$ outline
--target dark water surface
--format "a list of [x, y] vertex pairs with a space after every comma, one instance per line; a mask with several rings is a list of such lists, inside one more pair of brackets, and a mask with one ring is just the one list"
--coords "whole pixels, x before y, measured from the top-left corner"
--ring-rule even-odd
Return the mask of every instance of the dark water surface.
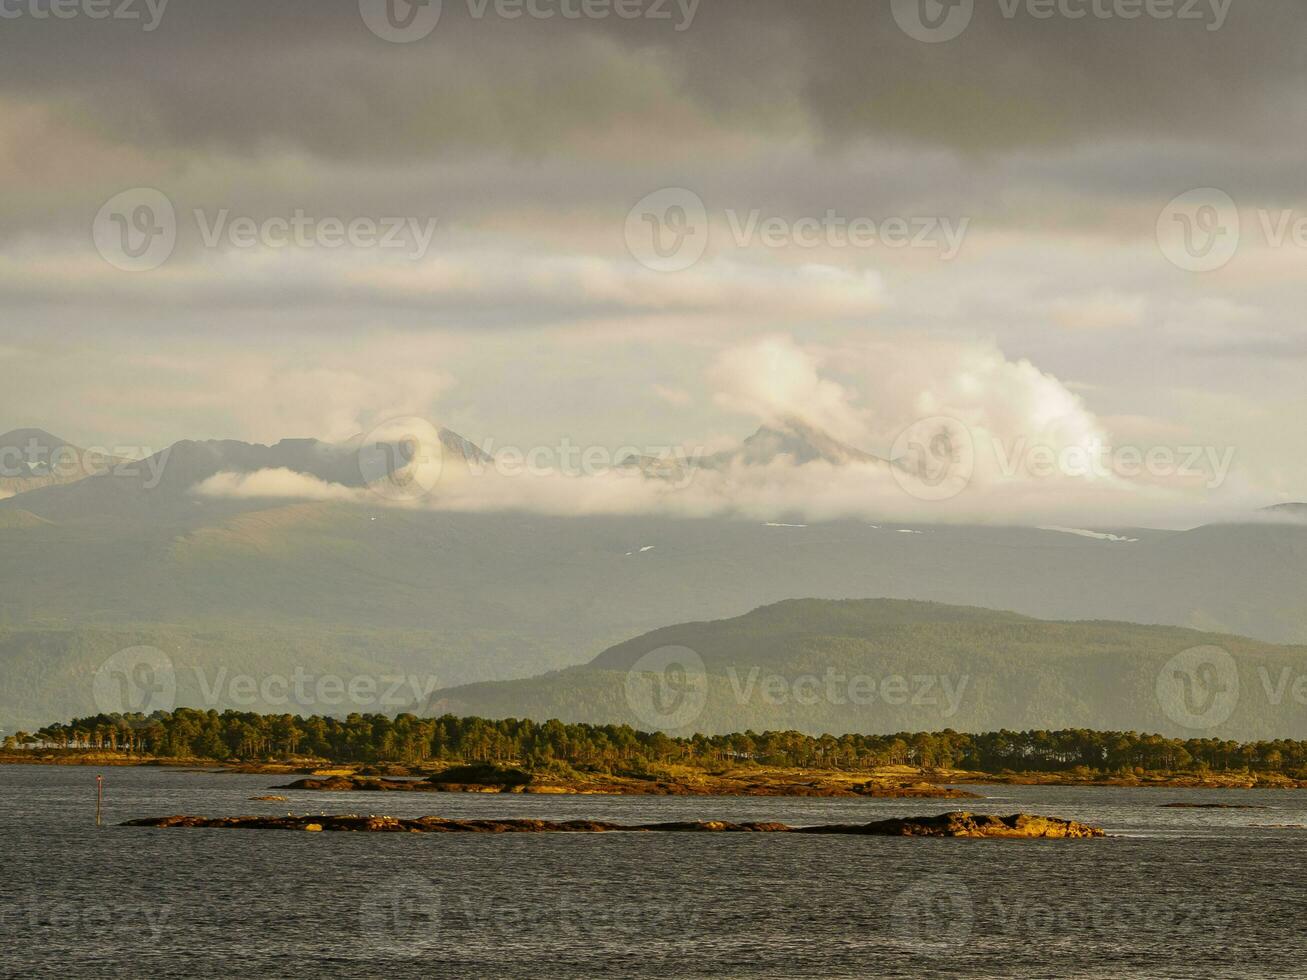
[[[0, 973], [6, 976], [419, 977], [1304, 977], [1307, 969], [1307, 792], [1028, 787], [981, 787], [991, 798], [974, 801], [288, 793], [290, 803], [250, 802], [283, 778], [128, 768], [0, 766]], [[841, 836], [678, 834], [369, 835], [117, 827], [120, 820], [150, 815], [343, 812], [485, 817], [593, 818], [626, 821], [704, 819], [851, 822], [964, 808], [1001, 813], [1028, 811], [1098, 823], [1117, 835], [1111, 839], [1067, 842], [931, 840]], [[1179, 800], [1262, 804], [1254, 810], [1161, 810], [1158, 804]], [[95, 775], [106, 778], [105, 827], [94, 827]]]

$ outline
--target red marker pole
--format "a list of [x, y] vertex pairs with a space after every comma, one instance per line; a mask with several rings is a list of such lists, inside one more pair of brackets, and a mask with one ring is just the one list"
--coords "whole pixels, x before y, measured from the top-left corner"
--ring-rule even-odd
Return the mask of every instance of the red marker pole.
[[103, 775], [97, 775], [97, 797], [96, 820], [97, 827], [101, 825], [102, 796], [103, 790]]

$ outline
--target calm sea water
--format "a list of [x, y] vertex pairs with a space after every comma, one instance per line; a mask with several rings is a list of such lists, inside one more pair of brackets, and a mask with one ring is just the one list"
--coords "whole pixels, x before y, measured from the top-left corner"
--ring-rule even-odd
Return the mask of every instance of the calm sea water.
[[[1307, 793], [994, 787], [983, 801], [660, 798], [286, 793], [291, 803], [250, 802], [282, 779], [275, 777], [119, 768], [0, 766], [0, 973], [6, 976], [479, 977], [1307, 977], [1307, 828], [1307, 811]], [[962, 805], [988, 812], [1030, 811], [1099, 823], [1119, 837], [1079, 842], [921, 840], [842, 836], [728, 835], [369, 835], [121, 828], [120, 820], [149, 815], [332, 812], [648, 820], [704, 819], [857, 822], [893, 815], [939, 812]], [[1262, 804], [1256, 810], [1175, 810], [1157, 806], [1173, 800]], [[95, 775], [106, 778], [105, 826], [94, 827]]]

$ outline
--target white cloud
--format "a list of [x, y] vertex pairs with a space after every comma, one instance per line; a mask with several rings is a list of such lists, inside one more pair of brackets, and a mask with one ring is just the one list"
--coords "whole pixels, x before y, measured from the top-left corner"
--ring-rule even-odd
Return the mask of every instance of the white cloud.
[[[1181, 526], [1253, 509], [1253, 495], [1238, 487], [1216, 501], [1204, 484], [1178, 472], [1127, 473], [1110, 454], [1109, 435], [1081, 400], [1056, 379], [1023, 360], [1011, 361], [989, 345], [897, 345], [864, 350], [861, 364], [867, 398], [819, 373], [821, 357], [785, 337], [773, 337], [725, 352], [710, 372], [722, 402], [765, 419], [794, 416], [824, 428], [892, 433], [896, 425], [931, 416], [946, 416], [959, 422], [969, 452], [944, 461], [962, 477], [956, 493], [940, 500], [895, 467], [878, 464], [830, 465], [820, 461], [798, 466], [782, 455], [768, 465], [737, 465], [715, 470], [686, 469], [674, 479], [650, 479], [633, 470], [617, 469], [572, 473], [546, 468], [446, 466], [426, 497], [393, 505], [445, 511], [474, 512], [519, 510], [556, 515], [657, 514], [687, 517], [736, 516], [778, 525], [788, 517], [810, 521], [865, 517], [887, 522], [1003, 523], [1072, 529], [1108, 525]], [[200, 491], [210, 496], [302, 496], [307, 499], [387, 503], [366, 491], [329, 485], [280, 470], [241, 477], [226, 474], [205, 482]], [[892, 436], [863, 447], [888, 458]]]
[[853, 404], [853, 394], [834, 381], [820, 376], [818, 358], [787, 336], [775, 336], [722, 352], [709, 374], [716, 389], [715, 400], [723, 408], [753, 416], [765, 423], [775, 423], [795, 418], [846, 439], [856, 438], [865, 431], [863, 421]]
[[316, 477], [283, 468], [276, 468], [247, 473], [224, 472], [216, 474], [197, 485], [192, 491], [200, 496], [218, 498], [249, 499], [290, 499], [322, 501], [363, 502], [363, 497], [357, 489], [324, 481]]
[[685, 389], [666, 386], [655, 383], [652, 387], [653, 393], [668, 404], [678, 408], [688, 407], [693, 401], [693, 395]]
[[200, 302], [209, 310], [242, 310], [288, 306], [301, 310], [348, 308], [395, 314], [437, 313], [463, 321], [472, 316], [496, 314], [514, 323], [568, 320], [584, 315], [720, 313], [845, 318], [870, 316], [885, 306], [887, 291], [876, 272], [714, 257], [672, 276], [648, 270], [625, 254], [548, 253], [526, 250], [511, 242], [489, 246], [438, 231], [432, 252], [416, 258], [401, 250], [285, 248], [214, 249], [183, 243], [165, 265], [139, 277], [126, 276], [81, 246], [29, 241], [0, 252], [0, 289], [31, 302], [93, 301], [103, 309], [191, 309]]
[[885, 467], [812, 463], [800, 467], [781, 462], [765, 467], [743, 467], [723, 472], [701, 471], [681, 485], [617, 471], [580, 475], [546, 472], [501, 473], [489, 468], [478, 474], [446, 474], [426, 497], [414, 501], [390, 500], [365, 489], [345, 487], [282, 471], [263, 471], [249, 475], [221, 474], [196, 488], [205, 497], [288, 498], [467, 513], [519, 511], [559, 516], [659, 515], [689, 518], [727, 516], [776, 524], [781, 517], [813, 522], [874, 516], [893, 523], [980, 523], [1037, 526], [1072, 520], [1093, 525], [1185, 526], [1218, 519], [1233, 512], [1211, 507], [1202, 497], [1176, 490], [1088, 482], [1069, 478], [1041, 480], [1028, 478], [996, 483], [974, 482], [955, 498], [943, 502], [914, 498]]
[[1146, 308], [1146, 298], [1141, 295], [1129, 295], [1110, 290], [1101, 290], [1092, 294], [1063, 297], [1053, 301], [1048, 306], [1049, 315], [1054, 322], [1069, 329], [1082, 330], [1114, 330], [1140, 326], [1143, 321]]

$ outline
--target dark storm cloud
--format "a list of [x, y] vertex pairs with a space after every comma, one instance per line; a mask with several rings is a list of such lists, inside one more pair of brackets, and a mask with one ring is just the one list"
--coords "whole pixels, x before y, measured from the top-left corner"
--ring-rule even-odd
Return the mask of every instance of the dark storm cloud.
[[[668, 19], [505, 19], [493, 13], [501, 0], [448, 0], [431, 35], [407, 44], [389, 43], [366, 26], [357, 0], [58, 0], [70, 18], [39, 17], [53, 0], [0, 0], [0, 356], [9, 386], [0, 395], [47, 428], [138, 432], [143, 440], [212, 433], [274, 439], [288, 433], [358, 431], [358, 419], [382, 406], [417, 413], [440, 397], [451, 374], [469, 403], [507, 429], [556, 430], [672, 410], [650, 392], [647, 402], [604, 404], [580, 423], [559, 392], [580, 391], [589, 399], [596, 373], [622, 379], [623, 398], [647, 382], [693, 392], [712, 350], [765, 330], [854, 350], [881, 333], [979, 339], [1003, 348], [983, 361], [1011, 367], [1032, 378], [1040, 369], [1094, 391], [1094, 411], [1112, 416], [1181, 421], [1222, 445], [1235, 438], [1277, 478], [1289, 466], [1297, 479], [1307, 456], [1302, 435], [1264, 421], [1302, 416], [1300, 309], [1306, 248], [1270, 248], [1252, 211], [1300, 204], [1307, 170], [1307, 11], [1300, 0], [974, 0], [974, 17], [956, 39], [924, 44], [899, 27], [894, 0], [612, 0], [638, 9], [657, 3]], [[787, 219], [940, 216], [973, 229], [955, 263], [910, 250], [773, 248], [731, 245], [725, 209]], [[375, 251], [199, 244], [200, 219], [278, 220], [302, 210], [321, 219], [439, 218], [426, 258]], [[1158, 244], [1158, 218], [1172, 197], [1197, 187], [1226, 189], [1246, 212], [1245, 244], [1225, 271], [1195, 274], [1169, 262]], [[697, 267], [657, 275], [634, 262], [625, 236], [632, 206], [658, 187], [692, 189], [715, 220], [714, 247]], [[129, 273], [96, 249], [96, 215], [127, 188], [148, 188], [169, 197], [179, 224], [175, 254], [161, 268]], [[650, 416], [648, 430], [735, 431], [706, 418], [707, 392], [683, 415]], [[385, 394], [396, 365], [440, 369], [404, 383], [402, 399]], [[908, 345], [905, 364], [931, 365], [935, 348]], [[143, 19], [93, 18], [128, 1]], [[543, 10], [609, 0], [524, 0]], [[504, 340], [505, 328], [531, 329], [528, 348]], [[99, 422], [81, 418], [87, 404], [115, 410]], [[1003, 396], [1012, 381], [1006, 367], [989, 382]], [[1128, 17], [1147, 6], [1173, 18]]]
[[[17, 17], [0, 21], [0, 97], [52, 106], [71, 125], [138, 146], [250, 154], [279, 147], [329, 158], [389, 160], [482, 150], [531, 153], [624, 133], [674, 144], [717, 131], [784, 137], [799, 133], [836, 144], [870, 137], [987, 153], [1115, 139], [1162, 138], [1248, 147], [1302, 145], [1300, 93], [1307, 76], [1307, 20], [1294, 2], [1233, 0], [1216, 31], [1215, 0], [1175, 0], [1175, 10], [1209, 11], [1205, 19], [1152, 18], [1035, 16], [1043, 0], [977, 0], [972, 24], [955, 41], [927, 45], [904, 34], [885, 0], [703, 0], [683, 31], [675, 3], [667, 4], [671, 19], [511, 19], [470, 13], [472, 0], [445, 0], [439, 24], [429, 37], [411, 44], [391, 44], [371, 34], [351, 0], [171, 0], [153, 32], [132, 21]], [[1143, 0], [1057, 0], [1072, 10], [1139, 6]], [[5, 0], [19, 11], [35, 0]], [[536, 0], [548, 10], [566, 0]]]

